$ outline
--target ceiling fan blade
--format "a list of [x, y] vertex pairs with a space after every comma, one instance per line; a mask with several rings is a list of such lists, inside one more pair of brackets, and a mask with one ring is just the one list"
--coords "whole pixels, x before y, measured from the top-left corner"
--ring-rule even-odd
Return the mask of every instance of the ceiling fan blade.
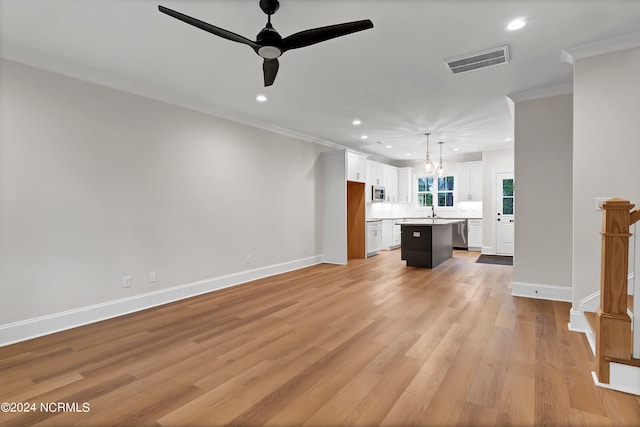
[[237, 34], [215, 26], [205, 22], [160, 5], [158, 7], [159, 11], [186, 23], [223, 38], [236, 42], [248, 45], [254, 49], [259, 47], [256, 42], [253, 41]]
[[368, 29], [373, 28], [373, 24], [371, 20], [361, 20], [352, 22], [339, 24], [311, 29], [299, 32], [291, 35], [283, 39], [281, 46], [284, 51], [303, 47], [311, 45], [331, 39]]
[[265, 59], [263, 63], [264, 79], [264, 83], [265, 87], [272, 85], [274, 83], [279, 67], [279, 63], [278, 59]]

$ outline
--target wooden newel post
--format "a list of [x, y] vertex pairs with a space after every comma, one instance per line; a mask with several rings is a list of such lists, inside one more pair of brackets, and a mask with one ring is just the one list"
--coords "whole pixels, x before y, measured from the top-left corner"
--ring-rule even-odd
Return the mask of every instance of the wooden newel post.
[[629, 243], [631, 218], [630, 211], [635, 206], [626, 200], [612, 199], [603, 204], [602, 244], [600, 306], [597, 311], [596, 324], [596, 359], [598, 380], [602, 383], [610, 383], [609, 362], [604, 358], [609, 357], [631, 360], [631, 320], [627, 313], [627, 292]]

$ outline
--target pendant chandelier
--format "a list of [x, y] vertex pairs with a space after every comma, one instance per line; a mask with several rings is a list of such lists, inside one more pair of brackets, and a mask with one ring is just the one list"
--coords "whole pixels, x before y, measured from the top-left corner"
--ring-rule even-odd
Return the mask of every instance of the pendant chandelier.
[[427, 137], [427, 145], [426, 158], [424, 162], [423, 163], [423, 168], [425, 172], [425, 173], [429, 175], [434, 173], [435, 167], [434, 163], [433, 162], [430, 157], [429, 146], [429, 139], [430, 133], [424, 133]]
[[438, 143], [440, 146], [440, 159], [439, 164], [437, 170], [437, 175], [440, 177], [444, 176], [445, 170], [442, 160], [442, 144], [444, 144], [443, 140]]

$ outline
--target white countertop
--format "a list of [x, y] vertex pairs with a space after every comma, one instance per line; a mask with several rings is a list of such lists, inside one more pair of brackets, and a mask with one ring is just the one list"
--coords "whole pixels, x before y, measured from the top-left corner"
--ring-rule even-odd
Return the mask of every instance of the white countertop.
[[434, 218], [436, 219], [430, 218], [424, 218], [420, 219], [408, 219], [404, 221], [398, 222], [399, 224], [404, 225], [428, 226], [437, 225], [444, 225], [458, 223], [464, 221], [464, 219], [456, 219]]
[[[387, 220], [392, 220], [399, 221], [397, 220], [410, 221], [430, 221], [433, 219], [430, 217], [406, 217], [402, 217], [382, 218], [369, 218], [365, 220], [368, 222]], [[470, 219], [481, 220], [483, 217], [453, 217], [449, 218], [443, 217], [436, 217], [437, 220], [459, 220]]]

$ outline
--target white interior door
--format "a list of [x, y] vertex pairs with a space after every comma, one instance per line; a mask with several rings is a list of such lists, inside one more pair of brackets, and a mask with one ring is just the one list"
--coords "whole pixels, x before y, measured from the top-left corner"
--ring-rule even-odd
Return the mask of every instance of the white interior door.
[[499, 255], [513, 256], [514, 251], [515, 205], [514, 182], [514, 176], [513, 172], [497, 173], [497, 198], [496, 237], [496, 253]]

